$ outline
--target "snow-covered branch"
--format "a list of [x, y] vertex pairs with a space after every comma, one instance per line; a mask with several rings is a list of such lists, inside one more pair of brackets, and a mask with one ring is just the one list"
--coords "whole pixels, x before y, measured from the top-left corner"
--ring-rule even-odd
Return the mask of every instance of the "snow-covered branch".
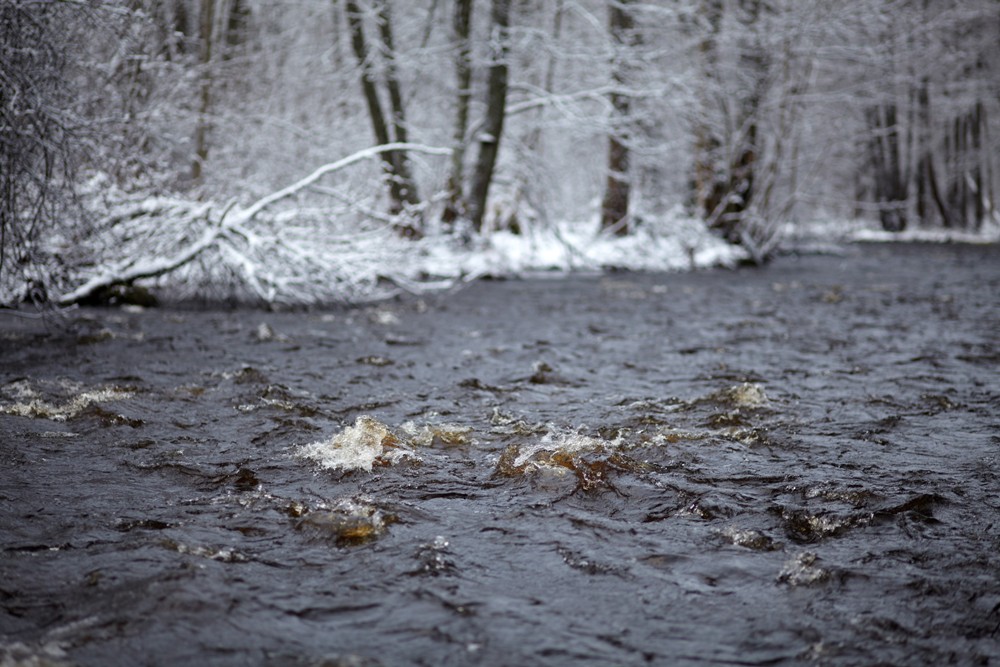
[[252, 220], [256, 215], [269, 206], [277, 202], [294, 195], [317, 181], [324, 176], [366, 159], [370, 159], [383, 153], [403, 150], [436, 155], [450, 155], [453, 149], [445, 147], [433, 147], [420, 144], [396, 142], [372, 147], [364, 149], [338, 161], [324, 165], [299, 181], [280, 190], [262, 198], [240, 213], [239, 218], [240, 223]]
[[[129, 228], [172, 229], [174, 237], [160, 238], [160, 242], [148, 242], [135, 249], [139, 254], [130, 254], [127, 259], [100, 268], [82, 283], [57, 299], [61, 307], [77, 303], [107, 288], [143, 279], [158, 278], [189, 265], [211, 248], [218, 248], [222, 261], [249, 286], [254, 295], [266, 301], [280, 300], [280, 288], [293, 284], [300, 278], [295, 267], [307, 267], [314, 273], [324, 273], [320, 253], [303, 245], [291, 243], [282, 237], [288, 233], [283, 227], [281, 236], [265, 222], [259, 222], [257, 232], [250, 228], [268, 208], [305, 190], [325, 176], [389, 151], [403, 150], [434, 155], [449, 155], [452, 149], [412, 143], [392, 143], [364, 149], [342, 159], [322, 166], [298, 181], [258, 200], [245, 209], [237, 209], [231, 204], [213, 221], [211, 204], [194, 205], [184, 202], [144, 201], [113, 214], [114, 227]], [[292, 275], [278, 278], [273, 274], [277, 266]], [[121, 233], [123, 240], [137, 235], [131, 231]], [[333, 256], [328, 261], [337, 262]]]

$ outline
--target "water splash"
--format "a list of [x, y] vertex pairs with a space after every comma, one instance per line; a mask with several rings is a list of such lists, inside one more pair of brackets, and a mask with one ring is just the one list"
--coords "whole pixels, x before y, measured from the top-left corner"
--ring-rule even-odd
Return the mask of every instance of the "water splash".
[[563, 465], [560, 460], [573, 458], [585, 453], [602, 453], [612, 447], [614, 443], [576, 433], [553, 433], [549, 432], [533, 444], [522, 448], [515, 446], [505, 452], [507, 462], [501, 456], [501, 462], [508, 463], [512, 469], [522, 472], [528, 467], [536, 469]]
[[697, 401], [716, 403], [734, 408], [756, 409], [768, 407], [771, 403], [762, 385], [758, 383], [744, 382], [713, 393]]
[[818, 565], [819, 558], [815, 553], [807, 551], [795, 556], [786, 563], [779, 574], [777, 579], [779, 583], [786, 583], [793, 586], [817, 584], [828, 580], [831, 576], [830, 571]]
[[468, 426], [453, 424], [425, 424], [421, 426], [411, 421], [404, 423], [401, 427], [402, 432], [406, 434], [410, 443], [415, 447], [454, 446], [473, 444], [475, 440], [471, 437], [474, 430]]
[[16, 382], [5, 388], [19, 400], [11, 404], [0, 406], [0, 414], [36, 418], [48, 419], [52, 421], [62, 422], [75, 418], [93, 405], [119, 400], [127, 400], [133, 396], [135, 392], [115, 386], [103, 387], [81, 392], [78, 386], [66, 387], [77, 394], [62, 402], [51, 402], [43, 399], [39, 393], [26, 382]]
[[375, 505], [362, 499], [343, 498], [337, 501], [332, 507], [307, 511], [296, 523], [296, 528], [334, 541], [337, 546], [356, 546], [375, 540], [386, 532], [389, 525], [399, 520], [395, 515], [384, 512]]
[[346, 428], [328, 440], [314, 442], [300, 447], [298, 451], [299, 456], [312, 460], [323, 468], [348, 472], [357, 470], [372, 471], [373, 467], [393, 465], [406, 458], [420, 459], [405, 443], [384, 424], [367, 415], [357, 417], [354, 425]]
[[732, 544], [756, 551], [772, 551], [780, 549], [782, 545], [760, 531], [755, 529], [740, 529], [733, 526], [730, 526], [720, 531], [720, 535]]

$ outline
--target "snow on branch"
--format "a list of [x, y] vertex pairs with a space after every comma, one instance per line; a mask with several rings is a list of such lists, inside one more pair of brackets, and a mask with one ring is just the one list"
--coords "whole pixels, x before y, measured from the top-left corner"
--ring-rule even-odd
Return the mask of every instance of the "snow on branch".
[[[215, 226], [207, 228], [200, 239], [172, 256], [151, 258], [144, 261], [133, 258], [126, 259], [92, 277], [77, 288], [62, 296], [58, 302], [60, 306], [67, 306], [85, 299], [102, 289], [117, 284], [127, 284], [139, 279], [157, 277], [174, 270], [192, 260], [215, 242], [222, 231], [220, 227]], [[211, 206], [205, 205], [189, 213], [192, 219], [204, 217], [207, 221]]]
[[325, 165], [315, 170], [312, 174], [285, 188], [262, 198], [241, 213], [241, 221], [245, 222], [250, 220], [267, 207], [281, 200], [294, 195], [315, 182], [325, 175], [335, 172], [360, 161], [374, 157], [386, 152], [402, 150], [438, 155], [448, 155], [452, 154], [452, 149], [443, 147], [434, 147], [418, 144], [397, 142], [371, 147], [355, 153], [336, 162]]
[[[192, 275], [182, 275], [181, 284], [192, 282], [210, 283], [223, 274], [236, 288], [266, 302], [305, 302], [371, 292], [380, 277], [376, 273], [360, 271], [355, 266], [342, 271], [349, 257], [365, 255], [349, 252], [351, 238], [316, 235], [317, 226], [297, 229], [282, 223], [280, 233], [274, 228], [272, 216], [261, 216], [268, 208], [309, 188], [323, 177], [386, 152], [404, 150], [434, 155], [449, 155], [452, 149], [412, 143], [391, 143], [364, 149], [340, 160], [322, 166], [300, 180], [241, 209], [231, 203], [215, 218], [212, 205], [161, 198], [120, 206], [108, 215], [110, 230], [119, 242], [92, 248], [96, 266], [86, 272], [92, 274], [57, 300], [58, 305], [68, 306], [114, 286], [185, 271]], [[211, 248], [215, 253], [209, 261], [200, 259]]]

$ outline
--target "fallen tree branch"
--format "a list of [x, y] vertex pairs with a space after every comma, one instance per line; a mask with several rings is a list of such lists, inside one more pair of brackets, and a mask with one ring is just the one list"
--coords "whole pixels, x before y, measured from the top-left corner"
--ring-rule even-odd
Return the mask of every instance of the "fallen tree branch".
[[251, 220], [265, 208], [283, 199], [290, 197], [318, 180], [325, 175], [340, 170], [357, 162], [374, 157], [382, 153], [401, 150], [440, 155], [448, 155], [452, 154], [452, 148], [434, 147], [418, 144], [397, 142], [371, 147], [357, 152], [336, 162], [325, 165], [315, 170], [312, 174], [285, 188], [269, 195], [259, 200], [241, 213], [239, 222], [247, 222]]
[[[221, 226], [212, 226], [204, 232], [203, 236], [195, 243], [171, 257], [155, 259], [140, 263], [134, 258], [126, 260], [117, 267], [105, 271], [93, 277], [72, 291], [60, 297], [57, 303], [61, 306], [68, 306], [88, 298], [100, 290], [119, 284], [127, 284], [139, 279], [158, 277], [176, 269], [197, 257], [203, 251], [214, 243], [222, 231]], [[211, 206], [206, 205], [197, 212], [207, 215]]]
[[[191, 223], [204, 216], [207, 225], [200, 237], [189, 245], [166, 257], [127, 258], [93, 276], [71, 291], [58, 298], [57, 302], [61, 307], [78, 303], [105, 289], [118, 285], [129, 284], [137, 280], [159, 277], [181, 268], [196, 259], [206, 250], [218, 244], [221, 239], [231, 239], [235, 235], [246, 239], [252, 247], [259, 239], [243, 226], [251, 222], [264, 210], [278, 202], [293, 196], [325, 176], [364, 160], [372, 158], [389, 151], [404, 150], [436, 155], [449, 155], [453, 149], [398, 142], [366, 148], [342, 159], [322, 166], [301, 180], [258, 200], [248, 207], [230, 214], [235, 202], [231, 202], [222, 213], [216, 223], [212, 224], [210, 204], [206, 204], [184, 214], [181, 219]], [[245, 277], [258, 295], [266, 300], [274, 294], [263, 288], [259, 282], [251, 264], [240, 260]], [[133, 218], [155, 215], [155, 211], [148, 211], [148, 206], [140, 205]]]

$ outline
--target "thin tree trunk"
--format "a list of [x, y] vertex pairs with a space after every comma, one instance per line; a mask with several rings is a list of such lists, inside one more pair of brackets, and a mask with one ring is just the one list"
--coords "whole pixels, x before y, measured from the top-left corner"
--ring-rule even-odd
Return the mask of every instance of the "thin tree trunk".
[[950, 210], [954, 212], [953, 218], [945, 223], [950, 227], [960, 219], [960, 213], [956, 210], [958, 197], [955, 175], [958, 171], [958, 156], [957, 133], [954, 129], [954, 121], [949, 121], [945, 127], [946, 142], [945, 147], [945, 182], [946, 186], [945, 199]]
[[971, 126], [971, 147], [973, 163], [971, 175], [973, 202], [973, 225], [976, 230], [981, 229], [985, 215], [985, 205], [983, 187], [982, 150], [982, 131], [985, 117], [984, 108], [982, 102], [977, 100], [972, 113]]
[[905, 204], [906, 200], [906, 182], [902, 173], [899, 136], [899, 127], [897, 117], [897, 108], [895, 103], [891, 103], [885, 106], [886, 151], [887, 155], [886, 166], [888, 170], [887, 177], [888, 196], [890, 208], [887, 212], [887, 218], [883, 218], [883, 226], [886, 230], [895, 232], [904, 230], [906, 226]]
[[455, 67], [457, 93], [455, 121], [452, 138], [454, 151], [451, 160], [451, 167], [448, 185], [448, 202], [442, 217], [442, 222], [450, 224], [464, 213], [461, 209], [463, 200], [464, 163], [471, 91], [470, 33], [472, 0], [455, 0], [452, 29], [456, 46]]
[[203, 178], [205, 165], [209, 151], [207, 138], [208, 128], [208, 117], [211, 105], [211, 91], [213, 79], [212, 67], [215, 18], [215, 0], [202, 0], [199, 24], [199, 29], [201, 44], [200, 64], [202, 69], [201, 74], [201, 83], [199, 97], [199, 110], [194, 140], [195, 150], [195, 158], [192, 165], [191, 177], [196, 182], [200, 182]]
[[874, 194], [878, 207], [881, 226], [885, 231], [896, 232], [905, 230], [906, 222], [904, 207], [906, 198], [906, 184], [902, 182], [899, 151], [899, 143], [895, 104], [889, 103], [883, 106], [877, 105], [869, 109], [867, 113], [869, 130], [872, 135], [871, 145], [874, 176]]
[[982, 204], [982, 223], [994, 217], [995, 209], [994, 175], [992, 143], [990, 133], [990, 126], [985, 104], [980, 100], [979, 105], [979, 112], [980, 128], [979, 133], [980, 151], [980, 191], [979, 198]]
[[940, 190], [934, 167], [933, 159], [928, 158], [925, 164], [925, 175], [930, 191], [932, 197], [937, 207], [942, 220], [943, 225], [947, 228], [954, 226], [952, 214], [948, 205]]
[[968, 225], [969, 202], [967, 177], [968, 173], [968, 159], [969, 155], [967, 131], [968, 127], [968, 115], [964, 114], [955, 120], [957, 169], [954, 176], [956, 185], [956, 207], [959, 212], [959, 224], [962, 229], [966, 229]]
[[332, 32], [333, 44], [333, 52], [332, 52], [334, 68], [339, 71], [344, 65], [341, 42], [341, 23], [342, 17], [340, 5], [340, 0], [331, 0], [332, 4], [332, 10], [333, 28]]
[[722, 19], [723, 7], [721, 0], [701, 0], [699, 7], [701, 13], [705, 15], [710, 29], [698, 44], [702, 62], [702, 87], [700, 104], [702, 108], [702, 114], [695, 124], [694, 159], [693, 176], [691, 186], [691, 197], [694, 207], [703, 220], [709, 221], [715, 216], [726, 190], [720, 181], [716, 167], [721, 142], [708, 121], [711, 104], [709, 88], [716, 80], [717, 54], [717, 41]]
[[[361, 86], [368, 110], [376, 143], [380, 145], [390, 144], [391, 139], [372, 71], [371, 56], [365, 36], [362, 14], [356, 0], [345, 0], [345, 7], [352, 48], [361, 70]], [[408, 197], [416, 193], [402, 185], [406, 180], [404, 175], [399, 173], [399, 158], [393, 156], [396, 151], [381, 153], [384, 171], [389, 175], [390, 212], [395, 215], [404, 211], [407, 203], [413, 203]], [[418, 236], [420, 232], [409, 226], [402, 226], [399, 231], [405, 236]]]
[[[615, 128], [613, 121], [609, 140], [606, 187], [601, 206], [601, 228], [620, 236], [625, 236], [629, 233], [628, 214], [630, 193], [629, 150], [621, 128]], [[634, 22], [626, 7], [628, 0], [611, 0], [609, 7], [609, 26], [616, 53], [612, 69], [612, 80], [617, 88], [625, 84], [625, 61], [628, 55], [621, 52], [633, 43]], [[630, 101], [627, 95], [617, 91], [610, 96], [616, 122], [621, 125], [630, 114]]]
[[[377, 19], [385, 62], [385, 83], [390, 103], [392, 122], [393, 141], [400, 143], [408, 143], [408, 135], [403, 101], [396, 69], [394, 47], [391, 24], [391, 15], [387, 0], [379, 0]], [[404, 151], [395, 151], [389, 154], [393, 162], [395, 174], [398, 180], [400, 198], [405, 204], [412, 205], [419, 203], [417, 189], [411, 173], [408, 157]]]
[[508, 73], [507, 59], [507, 32], [509, 21], [511, 0], [492, 0], [491, 15], [493, 57], [488, 76], [487, 111], [486, 121], [479, 142], [479, 152], [467, 205], [467, 214], [474, 228], [477, 232], [482, 230], [488, 192], [491, 184], [503, 129], [506, 110], [506, 100]]
[[914, 96], [916, 109], [915, 118], [915, 151], [918, 157], [914, 178], [916, 189], [916, 211], [919, 220], [924, 224], [929, 222], [931, 212], [930, 205], [930, 194], [927, 177], [931, 155], [930, 116], [928, 81], [926, 76], [921, 82]]
[[[388, 131], [372, 72], [369, 52], [364, 32], [360, 7], [352, 0], [347, 0], [345, 4], [353, 51], [361, 69], [361, 84], [377, 144], [381, 145], [390, 143]], [[381, 154], [388, 170], [392, 170], [392, 161], [386, 155]]]
[[918, 213], [925, 222], [929, 220], [931, 213], [930, 204], [935, 205], [944, 227], [951, 227], [953, 223], [951, 212], [940, 190], [936, 173], [932, 150], [931, 131], [931, 115], [928, 80], [925, 78], [922, 82], [918, 95], [919, 114], [922, 140], [921, 155], [917, 178], [918, 186]]

